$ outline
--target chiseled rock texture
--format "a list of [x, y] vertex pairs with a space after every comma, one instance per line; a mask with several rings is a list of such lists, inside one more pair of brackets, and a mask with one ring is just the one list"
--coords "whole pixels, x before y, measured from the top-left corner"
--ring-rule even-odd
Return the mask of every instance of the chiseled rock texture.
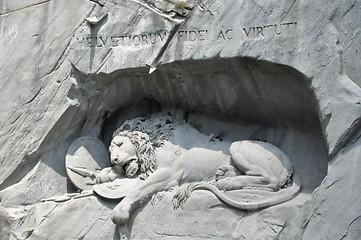
[[[132, 0], [42, 0], [20, 1], [2, 0], [0, 7], [0, 239], [119, 239], [123, 237], [134, 239], [203, 239], [356, 239], [361, 239], [360, 182], [361, 69], [360, 65], [361, 39], [360, 34], [361, 2], [352, 0], [295, 0], [291, 1], [257, 0], [218, 0], [186, 1], [186, 5], [194, 8], [180, 26]], [[135, 214], [129, 226], [115, 227], [110, 219], [111, 210], [117, 203], [94, 196], [61, 203], [40, 202], [45, 198], [76, 191], [67, 179], [64, 162], [67, 149], [74, 140], [82, 136], [96, 137], [108, 145], [112, 133], [124, 120], [161, 111], [182, 112], [191, 125], [206, 135], [213, 133], [228, 140], [237, 140], [235, 134], [242, 131], [242, 138], [263, 138], [279, 147], [289, 155], [302, 178], [303, 190], [299, 197], [284, 207], [278, 206], [252, 214], [236, 211], [225, 207], [205, 193], [199, 193], [199, 199], [210, 199], [205, 205], [194, 200], [181, 212], [169, 211], [171, 195], [167, 192], [155, 205], [147, 204]], [[171, 11], [181, 12], [190, 10], [171, 7], [162, 1], [151, 0], [154, 4], [164, 10], [164, 16]], [[86, 18], [100, 18], [96, 25], [88, 24]], [[235, 124], [240, 128], [232, 132], [233, 127], [223, 124]], [[149, 66], [158, 68], [149, 75]], [[222, 221], [214, 216], [223, 216]]]
[[338, 155], [333, 159], [329, 166], [328, 174], [318, 189], [314, 191], [312, 200], [305, 205], [303, 211], [300, 211], [279, 236], [279, 239], [313, 239], [322, 236], [322, 239], [360, 239], [361, 219], [360, 214], [359, 193], [361, 190], [359, 183], [361, 177], [358, 171], [360, 165], [361, 147], [361, 141], [359, 135], [350, 141], [350, 144], [340, 151]]

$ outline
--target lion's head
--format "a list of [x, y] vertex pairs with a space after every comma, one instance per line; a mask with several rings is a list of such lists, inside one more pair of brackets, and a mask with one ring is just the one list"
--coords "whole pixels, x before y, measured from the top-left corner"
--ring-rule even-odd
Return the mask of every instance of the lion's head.
[[[172, 119], [169, 115], [165, 117], [155, 120], [148, 117], [146, 118], [142, 117], [127, 121], [119, 128], [114, 133], [112, 142], [110, 147], [112, 164], [115, 166], [120, 166], [122, 171], [129, 177], [133, 177], [133, 172], [138, 170], [132, 162], [137, 162], [140, 172], [139, 176], [141, 179], [145, 179], [156, 170], [155, 147], [159, 147], [168, 139], [169, 133], [173, 128]], [[127, 141], [118, 137], [125, 137], [129, 139], [135, 150], [137, 156], [136, 159], [132, 159], [131, 153], [131, 147], [127, 147], [129, 149], [124, 152], [130, 151], [130, 154], [121, 154], [123, 159], [119, 162], [117, 156], [112, 156], [112, 148], [120, 149], [122, 144]]]
[[[132, 162], [136, 162], [139, 167], [140, 173], [139, 178], [143, 179], [147, 178], [150, 174], [154, 172], [156, 168], [155, 153], [154, 147], [152, 145], [148, 135], [144, 133], [137, 131], [130, 132], [128, 131], [123, 131], [118, 134], [118, 136], [114, 137], [110, 147], [112, 164], [116, 165], [120, 165], [123, 169], [124, 173], [128, 173], [130, 171], [126, 168], [129, 166], [131, 167]], [[122, 155], [122, 159], [118, 162], [115, 160], [119, 160], [119, 156], [112, 156], [112, 151], [115, 152], [121, 150], [123, 144], [127, 144], [127, 139], [129, 139], [131, 143], [134, 148], [136, 154], [136, 158], [132, 158], [131, 148], [128, 145], [126, 148], [131, 150], [126, 150]], [[131, 174], [125, 174], [129, 177], [132, 177], [135, 173]], [[135, 171], [139, 170], [137, 168]]]

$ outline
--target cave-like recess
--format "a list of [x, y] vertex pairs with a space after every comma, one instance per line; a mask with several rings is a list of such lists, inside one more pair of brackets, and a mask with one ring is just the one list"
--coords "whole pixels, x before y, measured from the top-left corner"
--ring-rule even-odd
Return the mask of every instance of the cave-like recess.
[[[158, 205], [146, 204], [133, 213], [128, 228], [135, 239], [157, 239], [161, 236], [186, 236], [182, 240], [193, 236], [210, 240], [209, 226], [215, 226], [219, 234], [228, 238], [240, 238], [247, 233], [250, 239], [271, 239], [300, 211], [299, 207], [309, 200], [314, 189], [319, 186], [327, 173], [328, 158], [327, 149], [320, 125], [318, 114], [318, 105], [313, 93], [309, 79], [295, 69], [286, 66], [248, 58], [232, 58], [195, 61], [191, 60], [161, 65], [152, 75], [148, 73], [149, 67], [118, 70], [109, 74], [101, 73], [84, 74], [73, 65], [71, 77], [74, 82], [68, 93], [68, 107], [60, 117], [45, 138], [40, 148], [31, 156], [36, 167], [29, 163], [12, 174], [22, 180], [17, 184], [12, 184], [15, 178], [10, 178], [8, 183], [12, 185], [1, 196], [2, 204], [43, 204], [49, 206], [54, 203], [39, 203], [41, 198], [77, 191], [66, 177], [65, 159], [67, 150], [73, 141], [81, 137], [96, 137], [108, 147], [113, 133], [125, 120], [158, 113], [171, 114], [184, 121], [207, 136], [213, 135], [220, 141], [234, 141], [248, 139], [258, 139], [266, 141], [277, 146], [289, 156], [295, 171], [301, 178], [302, 185], [301, 194], [291, 201], [255, 212], [246, 212], [229, 208], [208, 192], [201, 191], [194, 193], [182, 210], [178, 211], [173, 210], [172, 203], [173, 191], [164, 192], [164, 197]], [[110, 220], [111, 211], [117, 202], [94, 196], [57, 205], [61, 210], [52, 211], [52, 217], [44, 221], [41, 230], [48, 230], [65, 239], [69, 238], [69, 224], [58, 224], [71, 215], [80, 232], [87, 228], [90, 234], [104, 234], [110, 238], [114, 235], [113, 231], [105, 232], [104, 224], [109, 229], [114, 229], [113, 224]], [[193, 138], [176, 142], [183, 147], [198, 143]], [[228, 149], [220, 149], [227, 154]], [[93, 221], [98, 225], [88, 225]], [[34, 235], [43, 233], [34, 231]], [[99, 221], [102, 217], [107, 220]]]
[[[273, 63], [249, 58], [229, 58], [229, 59], [191, 60], [160, 65], [154, 73], [148, 74], [149, 68], [137, 68], [120, 70], [107, 74], [101, 73], [85, 75], [79, 73], [74, 75], [80, 87], [90, 99], [83, 132], [97, 132], [101, 140], [108, 146], [113, 131], [128, 119], [160, 112], [169, 112], [186, 121], [201, 132], [207, 135], [213, 134], [222, 139], [229, 141], [233, 141], [245, 139], [263, 139], [281, 148], [291, 159], [295, 169], [302, 176], [303, 191], [309, 193], [320, 184], [327, 172], [327, 150], [320, 126], [318, 115], [318, 106], [311, 87], [310, 82], [302, 73], [288, 66]], [[94, 115], [99, 117], [94, 121]], [[87, 125], [91, 130], [86, 131]]]

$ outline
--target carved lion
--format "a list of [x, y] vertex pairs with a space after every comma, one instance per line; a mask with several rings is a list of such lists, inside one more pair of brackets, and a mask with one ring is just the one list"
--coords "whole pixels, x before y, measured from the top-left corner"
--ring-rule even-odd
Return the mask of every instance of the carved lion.
[[[173, 203], [175, 208], [182, 206], [193, 191], [198, 189], [209, 190], [221, 200], [232, 207], [244, 210], [255, 210], [282, 203], [295, 197], [300, 189], [300, 182], [293, 172], [291, 163], [287, 155], [274, 145], [259, 141], [237, 141], [230, 144], [229, 155], [222, 152], [198, 147], [185, 149], [167, 140], [174, 126], [172, 117], [166, 117], [159, 120], [148, 118], [138, 118], [124, 123], [113, 135], [113, 139], [109, 148], [112, 168], [103, 169], [97, 177], [97, 183], [114, 180], [117, 176], [122, 175], [131, 178], [139, 177], [142, 181], [126, 193], [120, 203], [114, 208], [112, 219], [115, 224], [123, 224], [128, 222], [131, 213], [153, 195], [161, 191], [180, 186], [174, 196]], [[282, 192], [264, 200], [253, 202], [237, 202], [225, 195], [224, 191], [229, 191], [243, 189], [278, 192], [281, 188], [285, 188]]]

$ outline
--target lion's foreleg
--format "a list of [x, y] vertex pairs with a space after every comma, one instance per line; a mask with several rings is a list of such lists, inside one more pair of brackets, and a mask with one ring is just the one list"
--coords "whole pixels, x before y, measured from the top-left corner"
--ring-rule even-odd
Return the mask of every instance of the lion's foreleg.
[[129, 192], [125, 197], [113, 210], [113, 214], [112, 219], [115, 224], [123, 224], [128, 222], [131, 212], [132, 212], [141, 205], [145, 203], [152, 195], [158, 192], [165, 190], [170, 184], [174, 182], [178, 173], [169, 168], [165, 168], [161, 169], [158, 169], [145, 180]]
[[113, 223], [118, 225], [122, 224], [126, 224], [129, 220], [130, 214], [132, 210], [132, 204], [129, 203], [124, 200], [126, 199], [123, 199], [113, 210], [112, 216], [111, 220], [112, 218]]

